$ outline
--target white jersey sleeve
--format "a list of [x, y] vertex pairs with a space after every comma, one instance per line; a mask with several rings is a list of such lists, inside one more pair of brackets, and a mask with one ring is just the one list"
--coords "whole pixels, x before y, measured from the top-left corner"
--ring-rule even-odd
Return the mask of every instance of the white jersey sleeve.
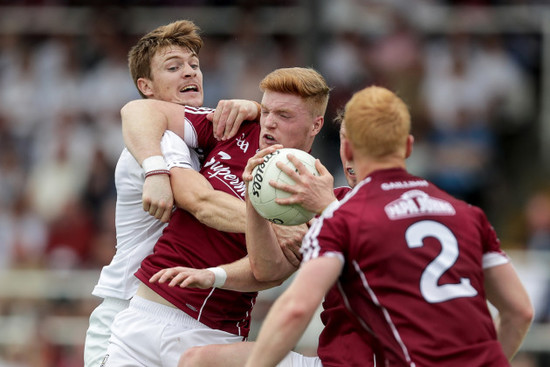
[[[93, 289], [92, 294], [99, 297], [112, 297], [122, 299], [130, 299], [136, 292], [139, 282], [134, 275], [140, 266], [143, 259], [151, 253], [166, 224], [161, 222], [143, 210], [142, 202], [143, 186], [145, 178], [142, 168], [128, 150], [124, 149], [117, 163], [115, 171], [115, 183], [117, 191], [116, 213], [115, 217], [116, 235], [116, 251], [111, 263], [103, 267], [97, 284]], [[182, 139], [171, 131], [167, 131], [161, 141], [161, 148], [169, 168], [180, 167], [199, 169], [199, 162], [197, 153], [188, 147]]]
[[198, 171], [200, 167], [198, 155], [193, 149], [190, 149], [183, 139], [173, 132], [168, 130], [164, 133], [161, 144], [162, 152], [169, 169], [174, 167], [187, 168], [191, 168]]

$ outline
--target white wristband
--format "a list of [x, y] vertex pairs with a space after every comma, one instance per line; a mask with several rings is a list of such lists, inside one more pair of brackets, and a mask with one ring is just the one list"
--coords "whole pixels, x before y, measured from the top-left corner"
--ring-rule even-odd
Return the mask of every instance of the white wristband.
[[212, 287], [218, 288], [222, 287], [225, 283], [227, 278], [227, 274], [225, 270], [223, 268], [219, 267], [211, 267], [206, 269], [214, 273], [215, 279], [214, 283]]
[[151, 156], [142, 161], [142, 167], [145, 174], [146, 174], [152, 171], [168, 171], [168, 167], [165, 161], [163, 156], [159, 155], [155, 156]]

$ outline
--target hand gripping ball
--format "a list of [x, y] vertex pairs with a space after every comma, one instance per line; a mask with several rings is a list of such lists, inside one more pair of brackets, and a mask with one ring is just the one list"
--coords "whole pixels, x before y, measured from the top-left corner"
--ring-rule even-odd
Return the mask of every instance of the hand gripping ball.
[[315, 167], [315, 158], [304, 151], [292, 148], [282, 148], [264, 157], [264, 162], [255, 167], [252, 173], [254, 179], [249, 183], [248, 190], [249, 199], [256, 210], [262, 217], [276, 224], [292, 226], [306, 223], [314, 217], [316, 214], [305, 209], [299, 204], [281, 205], [275, 202], [275, 198], [284, 198], [290, 196], [290, 193], [275, 188], [269, 184], [271, 180], [292, 185], [296, 183], [293, 180], [276, 166], [276, 162], [281, 162], [292, 167], [294, 167], [287, 157], [289, 153], [297, 157], [312, 174], [320, 175]]

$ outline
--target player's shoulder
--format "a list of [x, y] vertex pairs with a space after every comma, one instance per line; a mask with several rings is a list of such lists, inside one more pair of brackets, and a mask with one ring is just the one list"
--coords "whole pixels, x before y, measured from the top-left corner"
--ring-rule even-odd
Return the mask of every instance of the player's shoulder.
[[185, 106], [185, 111], [186, 115], [190, 114], [191, 115], [198, 115], [196, 116], [207, 115], [215, 111], [213, 108], [207, 107], [199, 107]]

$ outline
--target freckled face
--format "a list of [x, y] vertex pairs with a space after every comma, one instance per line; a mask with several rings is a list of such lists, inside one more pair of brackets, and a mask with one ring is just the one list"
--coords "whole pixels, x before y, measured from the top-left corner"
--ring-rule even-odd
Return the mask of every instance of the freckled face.
[[261, 105], [261, 114], [260, 123], [261, 127], [260, 140], [260, 148], [262, 149], [268, 146], [281, 143], [284, 147], [300, 149], [306, 151], [310, 151], [313, 143], [314, 138], [320, 128], [319, 123], [322, 127], [322, 117], [318, 117], [314, 116], [306, 102], [302, 100], [299, 96], [270, 91], [269, 90], [264, 92]]

